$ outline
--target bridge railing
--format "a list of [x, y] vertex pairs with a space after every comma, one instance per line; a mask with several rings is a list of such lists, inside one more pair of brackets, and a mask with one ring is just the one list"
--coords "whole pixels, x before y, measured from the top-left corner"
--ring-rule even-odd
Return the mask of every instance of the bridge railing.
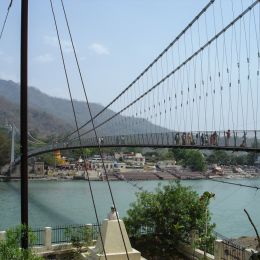
[[[158, 133], [144, 133], [129, 135], [121, 135], [117, 136], [113, 135], [109, 136], [102, 136], [98, 137], [98, 143], [94, 137], [82, 139], [81, 144], [86, 147], [108, 146], [139, 146], [172, 147], [206, 149], [225, 149], [248, 150], [260, 151], [260, 131], [252, 130], [245, 131], [239, 130], [228, 130], [226, 131], [203, 131], [181, 132], [173, 131]], [[80, 143], [77, 139], [73, 141], [66, 141], [49, 145], [36, 149], [32, 149], [29, 154], [31, 156], [48, 151], [80, 147]]]
[[[145, 146], [145, 145], [150, 146], [190, 146], [199, 147], [224, 147], [249, 148], [256, 148], [260, 147], [260, 131], [256, 131], [252, 130], [248, 131], [234, 131], [229, 130], [225, 131], [204, 131], [182, 132], [176, 132], [176, 131], [160, 133], [145, 133], [129, 135], [111, 136], [103, 136], [99, 138], [99, 145], [110, 146], [117, 145], [121, 146], [128, 145], [132, 146], [136, 145]], [[98, 144], [94, 138], [83, 139], [83, 145], [98, 146]], [[79, 142], [75, 141], [77, 142], [68, 143], [68, 146], [77, 146]]]

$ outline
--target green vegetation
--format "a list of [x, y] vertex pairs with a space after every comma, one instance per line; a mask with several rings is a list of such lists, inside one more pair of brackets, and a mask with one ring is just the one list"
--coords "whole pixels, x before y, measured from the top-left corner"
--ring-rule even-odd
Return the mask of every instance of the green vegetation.
[[92, 239], [93, 233], [91, 228], [87, 226], [79, 228], [76, 229], [74, 228], [67, 228], [65, 231], [65, 236], [70, 239], [70, 240], [72, 244], [75, 249], [75, 252], [70, 256], [71, 258], [69, 259], [81, 259], [80, 256], [82, 249], [83, 246], [89, 246], [93, 244], [93, 240]]
[[180, 164], [186, 167], [188, 166], [189, 167], [193, 170], [196, 171], [205, 171], [206, 169], [206, 161], [204, 156], [201, 151], [197, 150], [192, 150], [176, 149], [172, 149], [172, 152], [174, 157], [177, 162], [177, 164]]
[[192, 170], [199, 171], [205, 171], [206, 169], [206, 161], [203, 154], [200, 151], [196, 150], [187, 150], [183, 161], [184, 165], [185, 166], [189, 166]]
[[[30, 248], [26, 250], [20, 248], [21, 238], [22, 235], [25, 230], [25, 226], [19, 226], [13, 229], [8, 229], [6, 235], [6, 240], [2, 241], [0, 241], [0, 260], [5, 260], [9, 259], [16, 260], [41, 260], [44, 258], [35, 255], [32, 251], [32, 249]], [[32, 245], [36, 238], [35, 237], [31, 231], [30, 230], [28, 235], [29, 239], [29, 243]]]
[[[209, 192], [205, 192], [201, 197], [189, 187], [183, 186], [178, 182], [171, 182], [167, 185], [162, 187], [159, 185], [155, 193], [145, 191], [137, 194], [137, 201], [131, 204], [131, 208], [127, 212], [128, 216], [124, 220], [128, 231], [134, 243], [138, 244], [137, 241], [143, 240], [142, 246], [149, 246], [152, 255], [162, 255], [171, 252], [173, 248], [177, 247], [180, 241], [185, 241], [189, 240], [191, 231], [196, 230], [200, 238], [197, 242], [197, 246], [204, 248], [208, 248], [214, 241], [214, 237], [212, 234], [215, 225], [210, 223], [210, 213], [208, 208], [210, 200]], [[142, 235], [140, 227], [142, 226], [146, 226], [154, 230], [150, 234]], [[154, 247], [152, 247], [148, 244], [152, 242]]]
[[254, 163], [256, 159], [256, 154], [254, 153], [248, 153], [244, 155], [242, 154], [228, 153], [224, 151], [216, 150], [217, 151], [213, 151], [207, 158], [207, 162], [210, 163], [220, 164], [227, 165], [254, 165]]
[[0, 129], [0, 167], [5, 165], [6, 164], [10, 162], [10, 151], [11, 147], [10, 138], [8, 134], [4, 129]]
[[[71, 104], [69, 100], [48, 96], [35, 88], [31, 87], [29, 89], [30, 97], [29, 102], [30, 110], [28, 114], [29, 120], [29, 129], [35, 133], [38, 137], [47, 137], [54, 134], [56, 138], [61, 135], [66, 136], [66, 133], [69, 133], [75, 129], [73, 114], [71, 108]], [[3, 116], [11, 122], [14, 122], [18, 128], [19, 122], [19, 92], [20, 88], [19, 84], [13, 82], [0, 79], [0, 110], [2, 114], [0, 116], [0, 122]], [[132, 134], [132, 132], [145, 133], [147, 129], [153, 128], [157, 133], [165, 130], [159, 126], [155, 126], [146, 120], [129, 117], [124, 117], [120, 115], [118, 116], [121, 120], [121, 128], [125, 130], [125, 134]], [[78, 124], [81, 125], [90, 119], [85, 102], [75, 100], [74, 103], [77, 113]], [[103, 132], [98, 134], [105, 136], [110, 135], [117, 130], [117, 125], [112, 124], [103, 129]], [[102, 105], [94, 103], [90, 103], [90, 107], [94, 116], [96, 114], [104, 108]], [[112, 116], [116, 113], [112, 110], [108, 110], [108, 117]], [[94, 123], [100, 124], [103, 120]], [[130, 124], [132, 127], [128, 128]]]
[[38, 157], [36, 158], [40, 161], [42, 161], [47, 165], [49, 165], [54, 166], [55, 164], [55, 157], [53, 152], [49, 152], [49, 153], [42, 154]]

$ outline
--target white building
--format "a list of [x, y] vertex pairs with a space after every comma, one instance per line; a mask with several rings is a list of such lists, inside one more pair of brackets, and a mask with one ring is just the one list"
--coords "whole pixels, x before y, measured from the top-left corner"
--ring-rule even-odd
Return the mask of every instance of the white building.
[[128, 154], [123, 154], [123, 159], [125, 163], [130, 165], [132, 166], [136, 166], [143, 167], [145, 164], [145, 157], [140, 153], [126, 153]]
[[161, 161], [158, 161], [157, 164], [160, 168], [164, 169], [165, 168], [171, 168], [175, 166], [176, 162], [175, 160], [165, 160]]

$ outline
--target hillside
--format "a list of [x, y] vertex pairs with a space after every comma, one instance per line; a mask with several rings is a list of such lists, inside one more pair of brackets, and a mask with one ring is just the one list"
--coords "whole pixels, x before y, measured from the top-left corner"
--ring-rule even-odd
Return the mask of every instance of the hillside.
[[[28, 116], [28, 127], [33, 135], [38, 136], [44, 137], [52, 135], [56, 135], [59, 136], [65, 132], [69, 132], [72, 130], [72, 126], [61, 120], [49, 114], [36, 109], [30, 108]], [[14, 123], [18, 128], [20, 124], [19, 119], [19, 112], [20, 114], [19, 106], [16, 104], [11, 102], [0, 96], [0, 125], [4, 125], [7, 121]]]
[[[58, 133], [58, 134], [66, 132], [69, 129], [75, 129], [73, 114], [70, 101], [65, 99], [53, 97], [43, 93], [34, 87], [29, 87], [29, 107], [30, 115], [29, 113], [30, 123], [29, 128], [42, 134], [47, 135]], [[9, 121], [13, 121], [18, 123], [19, 115], [20, 90], [18, 84], [12, 81], [0, 80], [0, 97], [2, 97], [0, 109], [1, 113], [6, 117], [5, 119]], [[126, 118], [119, 115], [120, 119], [124, 118], [124, 120], [120, 120], [120, 126], [122, 129], [129, 129], [129, 119], [130, 121], [131, 129], [129, 133], [145, 132], [149, 129], [153, 129], [153, 131], [157, 128], [157, 131], [164, 130], [163, 128], [154, 126], [146, 120], [138, 118]], [[75, 101], [74, 104], [79, 125], [83, 124], [90, 119], [86, 104], [85, 102], [79, 101]], [[118, 126], [110, 124], [99, 134], [110, 135], [116, 132]], [[90, 105], [93, 116], [103, 109], [103, 106], [92, 102]], [[106, 118], [116, 114], [111, 110], [107, 110], [105, 114]], [[101, 123], [103, 119], [101, 115], [98, 120], [95, 120], [95, 124]]]

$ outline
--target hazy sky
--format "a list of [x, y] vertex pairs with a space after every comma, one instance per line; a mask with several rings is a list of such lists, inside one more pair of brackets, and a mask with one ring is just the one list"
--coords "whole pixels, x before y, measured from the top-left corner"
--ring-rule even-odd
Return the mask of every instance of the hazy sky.
[[[206, 4], [207, 0], [196, 1], [192, 0], [130, 0], [126, 1], [112, 0], [66, 0], [64, 2], [71, 28], [76, 48], [80, 59], [80, 62], [90, 101], [104, 104], [108, 103], [118, 92], [126, 87], [168, 44]], [[29, 12], [29, 30], [30, 34], [29, 47], [29, 84], [38, 88], [42, 91], [53, 96], [68, 98], [68, 93], [65, 82], [65, 78], [62, 66], [49, 0], [31, 0]], [[0, 78], [19, 81], [20, 14], [20, 1], [14, 0], [2, 40], [0, 42]], [[71, 83], [73, 90], [73, 97], [77, 99], [83, 99], [81, 88], [73, 58], [73, 54], [65, 24], [60, 2], [59, 0], [54, 0], [54, 5], [60, 30]], [[0, 24], [2, 24], [10, 0], [1, 0], [0, 5]]]

